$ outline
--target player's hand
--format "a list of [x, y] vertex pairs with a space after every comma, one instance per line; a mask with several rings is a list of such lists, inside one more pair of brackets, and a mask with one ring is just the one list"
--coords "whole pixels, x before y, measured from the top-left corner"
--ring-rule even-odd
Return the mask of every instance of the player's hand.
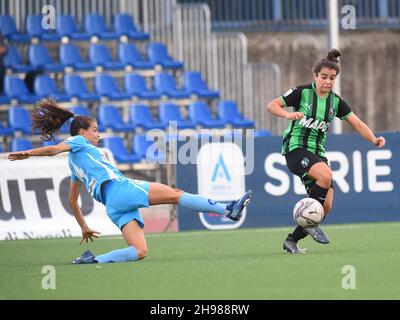
[[305, 115], [301, 112], [295, 112], [291, 113], [287, 113], [289, 114], [285, 117], [289, 120], [299, 120], [303, 118], [304, 116]]
[[88, 227], [84, 227], [83, 229], [82, 227], [82, 238], [80, 242], [81, 245], [85, 239], [87, 244], [89, 238], [93, 243], [93, 241], [92, 237], [97, 238], [99, 238], [99, 236], [97, 235], [101, 234], [100, 232], [93, 230]]
[[27, 151], [19, 151], [21, 152], [16, 152], [10, 153], [8, 154], [8, 158], [10, 161], [21, 160], [29, 158], [29, 152]]
[[376, 138], [373, 143], [373, 144], [379, 148], [383, 148], [384, 147], [386, 142], [384, 137], [381, 136], [381, 137]]

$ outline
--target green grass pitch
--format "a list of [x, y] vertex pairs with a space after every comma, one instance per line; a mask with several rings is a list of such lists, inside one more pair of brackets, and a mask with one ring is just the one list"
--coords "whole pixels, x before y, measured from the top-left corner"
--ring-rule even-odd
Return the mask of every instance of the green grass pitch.
[[[377, 224], [341, 225], [323, 226], [332, 241], [330, 245], [317, 244], [309, 237], [301, 242], [301, 246], [309, 249], [305, 255], [292, 255], [282, 252], [282, 242], [291, 228], [244, 229], [231, 231], [205, 231], [147, 235], [148, 254], [145, 260], [138, 262], [113, 264], [71, 265], [70, 261], [88, 248], [96, 254], [126, 246], [121, 237], [103, 237], [90, 244], [79, 246], [79, 238], [36, 240], [0, 241], [0, 299], [169, 299], [173, 300], [236, 299], [400, 299], [400, 251], [398, 250], [400, 223], [381, 223]], [[47, 274], [41, 272], [44, 265], [52, 265], [55, 269], [55, 289], [42, 289], [42, 281]], [[354, 266], [355, 275], [352, 279], [355, 289], [344, 289], [341, 283], [349, 283], [345, 277], [351, 276], [345, 266]]]

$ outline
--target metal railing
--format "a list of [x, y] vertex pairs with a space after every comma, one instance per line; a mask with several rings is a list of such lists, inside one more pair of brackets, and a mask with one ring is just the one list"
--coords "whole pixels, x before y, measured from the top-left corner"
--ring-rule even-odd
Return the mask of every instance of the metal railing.
[[[213, 29], [220, 30], [287, 30], [310, 29], [319, 29], [323, 28], [327, 25], [326, 4], [326, 0], [178, 0], [178, 3], [206, 3], [210, 8]], [[360, 28], [400, 28], [400, 0], [339, 0], [339, 15], [342, 15], [341, 11], [344, 6], [350, 5], [354, 7]]]

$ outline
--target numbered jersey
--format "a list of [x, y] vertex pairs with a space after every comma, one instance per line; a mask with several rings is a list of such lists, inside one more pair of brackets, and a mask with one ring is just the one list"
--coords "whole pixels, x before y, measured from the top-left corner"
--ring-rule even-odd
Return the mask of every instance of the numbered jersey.
[[292, 120], [283, 135], [283, 139], [282, 154], [285, 155], [289, 152], [298, 148], [304, 148], [320, 156], [325, 156], [325, 152], [326, 136], [332, 121], [336, 117], [343, 120], [353, 113], [346, 101], [331, 91], [325, 98], [319, 97], [316, 92], [315, 83], [297, 87], [290, 90], [281, 96], [283, 102], [285, 107], [293, 107], [295, 112], [302, 112], [305, 116], [300, 120]]
[[95, 200], [101, 202], [101, 197], [100, 186], [102, 182], [123, 177], [123, 174], [108, 162], [106, 157], [102, 150], [91, 144], [81, 135], [76, 135], [63, 141], [71, 147], [68, 157], [68, 162], [71, 172], [71, 180], [75, 181], [79, 180], [84, 184], [87, 190]]

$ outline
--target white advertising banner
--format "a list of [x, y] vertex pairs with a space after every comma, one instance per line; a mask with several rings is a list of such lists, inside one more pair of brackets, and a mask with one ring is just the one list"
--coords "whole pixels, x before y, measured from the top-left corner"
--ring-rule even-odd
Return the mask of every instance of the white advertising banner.
[[[0, 240], [33, 239], [63, 237], [81, 236], [81, 230], [70, 209], [68, 203], [70, 173], [66, 155], [59, 155], [54, 157], [36, 157], [21, 161], [9, 161], [3, 156], [0, 160]], [[119, 230], [107, 217], [105, 207], [90, 196], [83, 185], [79, 202], [89, 228], [99, 231], [103, 235], [111, 235], [120, 234]]]

